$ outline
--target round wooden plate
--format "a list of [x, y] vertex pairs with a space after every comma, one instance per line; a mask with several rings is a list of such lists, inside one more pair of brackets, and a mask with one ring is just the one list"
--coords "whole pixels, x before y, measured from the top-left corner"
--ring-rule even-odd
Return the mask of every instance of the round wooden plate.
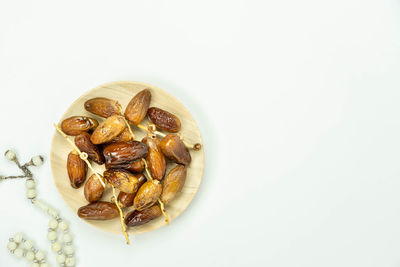
[[[84, 103], [89, 99], [96, 97], [104, 97], [117, 100], [122, 106], [124, 110], [126, 106], [134, 95], [147, 87], [152, 92], [151, 106], [159, 107], [172, 113], [179, 117], [181, 121], [181, 133], [184, 137], [185, 141], [192, 143], [202, 143], [202, 139], [197, 124], [184, 105], [172, 96], [163, 90], [151, 85], [139, 82], [114, 82], [102, 85], [87, 92], [76, 100], [68, 109], [63, 116], [59, 123], [66, 118], [77, 115], [89, 116], [97, 119], [102, 122], [104, 119], [88, 112], [84, 108]], [[70, 185], [66, 167], [66, 161], [69, 152], [73, 150], [71, 146], [56, 130], [52, 140], [51, 153], [51, 166], [54, 180], [57, 188], [67, 205], [76, 213], [80, 207], [88, 204], [83, 193], [83, 186], [78, 189], [74, 189]], [[166, 211], [170, 218], [171, 222], [187, 208], [197, 191], [199, 187], [202, 177], [204, 165], [204, 152], [202, 148], [200, 151], [191, 150], [192, 161], [188, 168], [187, 177], [185, 184], [182, 190], [173, 201], [166, 205]], [[84, 220], [86, 222], [105, 231], [122, 234], [120, 219], [115, 219], [106, 221]], [[162, 216], [146, 224], [140, 226], [128, 228], [129, 233], [135, 234], [142, 233], [154, 230], [166, 224]], [[132, 128], [135, 133], [137, 140], [141, 140], [145, 136], [145, 132], [136, 127], [132, 126]], [[101, 200], [110, 201], [112, 193], [110, 189], [107, 189]], [[94, 163], [93, 166], [100, 174], [104, 171], [104, 165], [100, 166]], [[167, 169], [167, 173], [175, 164], [169, 163]], [[146, 119], [141, 123], [146, 125], [148, 121]], [[89, 169], [87, 177], [90, 177], [91, 173]], [[124, 213], [130, 211], [129, 207]]]

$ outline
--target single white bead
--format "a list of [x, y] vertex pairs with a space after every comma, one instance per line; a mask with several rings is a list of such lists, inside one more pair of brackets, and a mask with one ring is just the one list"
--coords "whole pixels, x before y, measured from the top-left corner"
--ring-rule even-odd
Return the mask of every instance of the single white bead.
[[30, 250], [33, 246], [33, 242], [29, 240], [27, 240], [23, 243], [23, 247], [28, 250]]
[[17, 248], [16, 250], [15, 248], [14, 255], [19, 258], [23, 257], [24, 250], [20, 248]]
[[69, 245], [65, 246], [63, 250], [66, 255], [72, 255], [74, 253], [75, 249], [73, 245]]
[[67, 257], [63, 254], [59, 254], [58, 256], [57, 254], [56, 260], [59, 264], [60, 262], [60, 264], [65, 262], [66, 258]]
[[57, 233], [54, 231], [50, 231], [49, 233], [48, 231], [47, 238], [49, 241], [52, 241], [57, 239]]
[[51, 247], [52, 251], [57, 252], [61, 250], [62, 248], [61, 244], [58, 242], [54, 242], [56, 243], [53, 243]]
[[36, 263], [32, 263], [30, 267], [40, 267], [40, 264]]
[[43, 260], [45, 257], [45, 253], [43, 251], [39, 251], [35, 254], [35, 258], [39, 261]]
[[35, 181], [31, 179], [27, 179], [29, 180], [26, 180], [25, 184], [27, 189], [33, 189], [35, 186]]
[[23, 238], [23, 234], [21, 233], [16, 233], [13, 238], [16, 243], [21, 243]]
[[72, 241], [72, 236], [70, 234], [66, 233], [64, 235], [63, 233], [62, 239], [64, 243], [67, 243]]
[[11, 150], [7, 150], [5, 153], [5, 157], [10, 161], [12, 161], [16, 159], [16, 155], [14, 151]]
[[26, 195], [28, 199], [32, 199], [36, 197], [36, 190], [34, 189], [28, 189], [26, 193]]
[[70, 267], [75, 266], [75, 258], [73, 257], [68, 257], [65, 262], [66, 266]]
[[60, 213], [56, 210], [50, 207], [47, 212], [48, 214], [54, 218], [56, 218], [59, 214]]
[[31, 251], [27, 251], [25, 257], [28, 261], [33, 261], [35, 258], [35, 253], [34, 253]]
[[17, 244], [14, 242], [10, 242], [12, 241], [8, 242], [7, 247], [10, 251], [11, 251], [15, 250], [17, 248]]
[[56, 229], [58, 227], [58, 223], [57, 220], [53, 219], [52, 218], [49, 222], [48, 226], [52, 229]]
[[31, 159], [33, 164], [33, 165], [37, 166], [41, 166], [43, 164], [43, 160], [42, 156], [35, 156]]
[[42, 263], [41, 262], [40, 267], [48, 267], [51, 266], [47, 263]]
[[60, 221], [58, 226], [61, 231], [64, 231], [68, 229], [68, 224], [64, 221]]

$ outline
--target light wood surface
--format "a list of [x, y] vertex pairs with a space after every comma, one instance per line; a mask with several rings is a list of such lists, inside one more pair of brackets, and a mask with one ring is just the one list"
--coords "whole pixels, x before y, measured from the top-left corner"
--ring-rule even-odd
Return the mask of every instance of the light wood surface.
[[[90, 116], [99, 120], [99, 122], [104, 119], [88, 112], [84, 108], [84, 102], [89, 99], [96, 97], [106, 97], [112, 99], [118, 100], [124, 109], [133, 96], [140, 91], [146, 88], [150, 89], [152, 95], [151, 106], [159, 107], [168, 111], [179, 117], [182, 123], [181, 132], [185, 140], [191, 143], [200, 143], [204, 146], [198, 127], [192, 116], [182, 103], [166, 92], [154, 86], [140, 82], [122, 82], [114, 82], [102, 85], [87, 92], [76, 100], [68, 109], [62, 117], [59, 122], [68, 117], [76, 115]], [[71, 187], [68, 176], [66, 166], [67, 155], [72, 149], [71, 145], [56, 131], [52, 139], [51, 153], [51, 167], [55, 184], [62, 197], [69, 207], [76, 213], [78, 209], [88, 203], [84, 197], [83, 188], [75, 189]], [[195, 195], [200, 185], [202, 177], [204, 165], [204, 149], [198, 151], [191, 150], [192, 161], [188, 169], [187, 179], [181, 193], [179, 193], [173, 201], [166, 206], [166, 211], [172, 221], [186, 209]], [[112, 220], [104, 221], [82, 220], [88, 223], [107, 232], [117, 233], [122, 234], [119, 218]], [[129, 233], [135, 234], [151, 231], [165, 225], [164, 217], [160, 217], [144, 225], [129, 228]], [[136, 127], [132, 126], [137, 139], [140, 140], [145, 136], [145, 132]], [[111, 197], [111, 191], [109, 188], [103, 196], [102, 200], [110, 201]], [[100, 166], [92, 162], [94, 168], [102, 173], [104, 169], [104, 165]], [[176, 164], [170, 163], [168, 165], [167, 172]], [[146, 124], [147, 118], [141, 123]], [[88, 171], [88, 178], [92, 173]], [[129, 208], [124, 210], [126, 212], [130, 210]]]

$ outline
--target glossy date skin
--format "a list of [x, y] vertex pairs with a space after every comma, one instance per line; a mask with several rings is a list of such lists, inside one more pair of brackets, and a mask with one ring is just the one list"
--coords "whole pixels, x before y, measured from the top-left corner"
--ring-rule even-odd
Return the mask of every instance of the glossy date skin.
[[172, 134], [168, 134], [162, 139], [160, 144], [161, 150], [166, 157], [170, 159], [179, 164], [188, 165], [191, 161], [191, 157], [189, 151], [185, 145], [182, 141], [178, 136]]
[[148, 148], [148, 153], [146, 157], [152, 177], [153, 178], [159, 180], [160, 180], [164, 177], [166, 169], [166, 160], [164, 155], [161, 151], [160, 145], [160, 141], [156, 136], [152, 134], [148, 134], [147, 137], [142, 140], [142, 142], [146, 144]]
[[155, 107], [150, 107], [152, 108], [149, 108], [147, 113], [150, 120], [155, 124], [157, 128], [170, 132], [174, 133], [179, 132], [179, 131], [181, 127], [181, 123], [178, 117], [171, 113], [159, 108]]
[[109, 117], [101, 123], [100, 124], [94, 131], [91, 136], [91, 142], [94, 144], [101, 144], [109, 142], [120, 134], [122, 133], [122, 132], [126, 127], [125, 121], [124, 120], [122, 116], [116, 115], [114, 115]]
[[90, 134], [86, 132], [76, 135], [74, 140], [76, 145], [81, 151], [86, 153], [88, 154], [88, 158], [93, 161], [100, 165], [104, 164], [105, 161], [104, 156], [98, 147], [91, 142], [90, 138]]
[[112, 203], [108, 202], [100, 201], [96, 201], [98, 202], [92, 202], [87, 205], [80, 208], [79, 208], [78, 212], [78, 216], [85, 219], [92, 220], [108, 220], [113, 219], [119, 216], [119, 211], [116, 205]]
[[79, 152], [74, 151], [70, 152], [67, 159], [67, 170], [71, 186], [74, 188], [78, 188], [83, 184], [86, 179], [87, 169], [88, 168], [86, 162], [81, 159], [78, 153]]
[[98, 98], [93, 98], [86, 101], [84, 105], [85, 109], [90, 112], [97, 115], [102, 117], [107, 118], [113, 115], [119, 115], [122, 109], [121, 106], [117, 101], [110, 99], [102, 97], [96, 97]]
[[[119, 202], [121, 207], [128, 207], [133, 206], [133, 202], [136, 195], [137, 191], [131, 194], [127, 193], [121, 191], [118, 196], [118, 200]], [[144, 175], [142, 174], [139, 174], [137, 177], [139, 181], [138, 186], [139, 189], [146, 181], [146, 179]]]
[[127, 168], [126, 164], [129, 164], [133, 162], [146, 156], [148, 152], [148, 148], [144, 143], [137, 141], [133, 141], [131, 142], [122, 142], [114, 143], [109, 145], [104, 148], [103, 153], [105, 157], [106, 167], [107, 169], [112, 168]]
[[149, 222], [150, 221], [161, 216], [162, 214], [160, 207], [157, 205], [155, 205], [141, 211], [135, 210], [126, 215], [125, 220], [125, 224], [130, 227], [142, 225]]
[[125, 128], [119, 135], [110, 141], [110, 143], [122, 142], [126, 142], [133, 141], [133, 138], [128, 128]]
[[179, 164], [172, 169], [171, 169], [165, 178], [162, 185], [163, 187], [161, 197], [161, 201], [166, 204], [170, 202], [171, 200], [175, 198], [176, 194], [180, 192], [182, 189], [186, 180], [187, 172], [187, 168], [183, 165], [179, 165]]
[[144, 118], [146, 115], [150, 104], [151, 98], [151, 94], [149, 90], [148, 89], [144, 89], [134, 96], [127, 106], [125, 112], [125, 116], [127, 120], [131, 123], [135, 125], [139, 124]]
[[119, 169], [109, 169], [111, 170], [106, 170], [103, 175], [106, 180], [110, 183], [116, 188], [123, 192], [131, 194], [136, 192], [139, 188], [139, 181], [138, 177], [142, 174], [136, 176], [128, 171], [127, 170]]
[[[88, 180], [86, 182], [84, 188], [84, 195], [87, 201], [90, 202], [94, 202], [100, 200], [102, 196], [104, 191], [104, 187], [103, 186], [96, 175], [97, 174], [92, 174]], [[104, 178], [103, 181], [104, 183]]]
[[94, 130], [99, 125], [98, 121], [92, 118], [83, 116], [74, 116], [66, 119], [62, 121], [61, 126], [62, 131], [66, 134], [68, 135], [75, 136], [87, 131]]
[[161, 194], [162, 190], [162, 186], [158, 180], [152, 180], [145, 182], [139, 189], [134, 199], [134, 208], [137, 210], [142, 210], [147, 208], [151, 206], [157, 201]]

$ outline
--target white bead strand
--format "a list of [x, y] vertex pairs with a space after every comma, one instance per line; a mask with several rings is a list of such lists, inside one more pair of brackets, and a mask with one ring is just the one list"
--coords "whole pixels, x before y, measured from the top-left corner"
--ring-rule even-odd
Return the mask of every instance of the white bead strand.
[[45, 253], [34, 248], [33, 243], [33, 242], [29, 240], [25, 240], [22, 234], [18, 233], [14, 235], [14, 238], [10, 238], [7, 247], [9, 249], [10, 253], [14, 254], [17, 258], [21, 258], [24, 257], [27, 261], [31, 262], [30, 266], [37, 266], [41, 267], [43, 265], [48, 267], [49, 266], [46, 262], [45, 257]]
[[[37, 199], [36, 183], [29, 168], [33, 166], [39, 166], [43, 164], [43, 156], [38, 156], [32, 157], [30, 161], [24, 164], [20, 163], [17, 156], [14, 151], [9, 150], [5, 152], [5, 157], [16, 164], [18, 168], [22, 171], [24, 175], [15, 176], [0, 176], [0, 180], [3, 180], [17, 178], [27, 178], [25, 182], [26, 196], [34, 206], [51, 217], [48, 224], [47, 238], [51, 243], [51, 249], [56, 255], [56, 259], [59, 265], [63, 267], [71, 267], [75, 266], [76, 262], [74, 255], [75, 249], [72, 243], [72, 236], [69, 232], [69, 225], [59, 217], [59, 212], [45, 201], [41, 199]], [[7, 246], [8, 250], [18, 258], [24, 258], [30, 262], [30, 267], [47, 267], [51, 266], [46, 262], [46, 256], [45, 251], [37, 250], [31, 240], [25, 239], [21, 233], [16, 233], [14, 237], [9, 239]], [[58, 234], [61, 233], [60, 239], [58, 241]]]

